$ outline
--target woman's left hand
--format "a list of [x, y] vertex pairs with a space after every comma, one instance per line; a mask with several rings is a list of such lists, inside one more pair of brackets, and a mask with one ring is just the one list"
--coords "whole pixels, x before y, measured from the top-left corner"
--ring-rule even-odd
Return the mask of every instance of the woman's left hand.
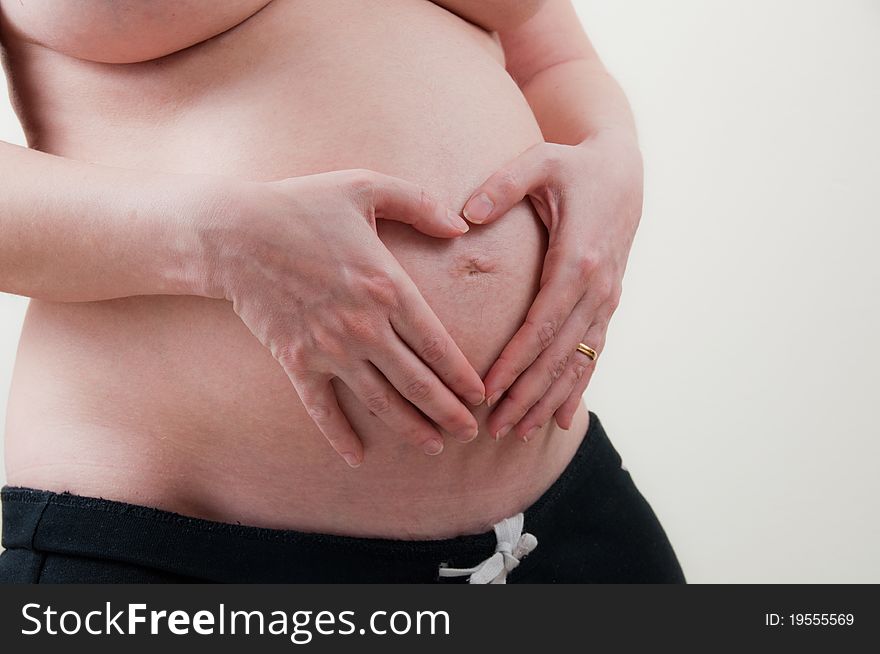
[[550, 232], [539, 291], [523, 323], [484, 378], [488, 406], [492, 406], [507, 392], [487, 421], [491, 433], [497, 440], [512, 432], [526, 441], [553, 417], [562, 429], [570, 428], [572, 419], [596, 365], [588, 356], [575, 350], [581, 341], [601, 355], [610, 318], [618, 306], [626, 263], [642, 210], [643, 182], [642, 159], [633, 134], [605, 131], [575, 146], [543, 143], [533, 146], [477, 187], [462, 212], [471, 223], [484, 224], [496, 220], [527, 196]]

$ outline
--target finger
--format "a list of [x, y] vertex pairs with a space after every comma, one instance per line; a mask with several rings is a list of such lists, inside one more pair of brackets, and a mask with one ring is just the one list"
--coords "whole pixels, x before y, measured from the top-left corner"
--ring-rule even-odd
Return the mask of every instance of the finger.
[[590, 382], [595, 370], [595, 364], [588, 367], [582, 378], [578, 380], [568, 397], [554, 414], [556, 424], [562, 429], [569, 430], [572, 424], [574, 415]]
[[494, 220], [503, 215], [524, 198], [534, 188], [546, 182], [551, 174], [552, 162], [549, 156], [551, 151], [545, 143], [540, 143], [531, 147], [492, 175], [475, 190], [465, 204], [462, 213], [468, 221], [478, 224], [485, 224]]
[[583, 298], [575, 307], [561, 329], [557, 339], [519, 376], [488, 419], [487, 426], [496, 439], [504, 437], [548, 391], [563, 375], [567, 368], [587, 325], [594, 319], [594, 311], [587, 298]]
[[444, 447], [442, 435], [406, 400], [370, 362], [363, 362], [357, 369], [346, 372], [339, 376], [369, 411], [378, 418], [395, 434], [401, 436], [423, 450], [426, 454], [435, 455], [441, 453]]
[[386, 348], [371, 355], [371, 361], [403, 397], [424, 413], [440, 427], [461, 442], [469, 442], [478, 436], [478, 424], [473, 415], [425, 363], [418, 358], [409, 347], [394, 335]]
[[363, 445], [339, 406], [329, 375], [319, 375], [297, 376], [288, 374], [294, 386], [311, 418], [336, 452], [354, 469], [363, 462]]
[[[596, 362], [581, 352], [575, 350], [563, 373], [551, 386], [547, 392], [529, 411], [516, 427], [514, 431], [517, 436], [528, 442], [540, 428], [548, 423], [558, 409], [569, 400], [573, 400], [575, 411], [596, 367]], [[607, 329], [607, 322], [595, 322], [583, 337], [582, 342], [589, 344], [599, 355], [604, 345], [604, 334]], [[569, 428], [571, 424], [570, 419], [567, 427], [563, 428]]]
[[407, 277], [400, 283], [401, 301], [396, 311], [392, 312], [390, 319], [393, 329], [411, 349], [446, 385], [451, 391], [474, 406], [481, 404], [485, 398], [485, 388], [482, 380], [412, 281]]
[[423, 188], [408, 181], [370, 171], [372, 206], [376, 217], [405, 223], [410, 225], [417, 230], [431, 236], [440, 237], [457, 237], [467, 232], [469, 228], [466, 221], [446, 207], [442, 206], [438, 201]]
[[[556, 420], [556, 424], [563, 429], [571, 429], [571, 424], [578, 407], [596, 368], [595, 364], [588, 367], [587, 370], [572, 390], [568, 397], [556, 411], [554, 416]], [[604, 339], [607, 328], [607, 324], [605, 328], [598, 330], [602, 333], [600, 339]], [[605, 346], [604, 340], [601, 340], [602, 344], [597, 353], [601, 351]], [[588, 334], [585, 338], [592, 338], [592, 335]]]
[[[494, 405], [502, 395], [537, 358], [547, 348], [554, 342], [560, 329], [584, 296], [585, 283], [574, 266], [552, 265], [550, 272], [544, 264], [547, 282], [542, 285], [529, 310], [524, 322], [504, 348], [484, 379], [488, 407]], [[563, 257], [553, 256], [548, 252], [547, 259], [560, 261]]]

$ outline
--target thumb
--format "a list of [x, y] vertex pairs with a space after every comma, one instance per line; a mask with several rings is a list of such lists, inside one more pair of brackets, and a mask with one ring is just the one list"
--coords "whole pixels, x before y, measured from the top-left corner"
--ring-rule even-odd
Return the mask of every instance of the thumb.
[[483, 224], [491, 222], [503, 215], [529, 194], [530, 191], [548, 179], [548, 153], [545, 143], [540, 143], [531, 147], [491, 176], [475, 190], [464, 206], [462, 213], [467, 220], [476, 224]]
[[447, 238], [460, 236], [469, 230], [469, 226], [461, 217], [442, 205], [422, 187], [402, 179], [378, 173], [371, 174], [373, 207], [376, 217], [405, 223], [410, 225], [415, 229], [430, 236]]

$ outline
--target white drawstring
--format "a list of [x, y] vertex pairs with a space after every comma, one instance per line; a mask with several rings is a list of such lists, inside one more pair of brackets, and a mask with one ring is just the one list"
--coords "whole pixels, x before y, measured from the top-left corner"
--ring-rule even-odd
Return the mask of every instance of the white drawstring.
[[457, 577], [469, 575], [469, 584], [505, 584], [508, 573], [518, 566], [521, 560], [535, 549], [538, 543], [537, 538], [529, 533], [523, 533], [524, 517], [523, 512], [493, 525], [497, 541], [495, 553], [477, 565], [471, 568], [450, 568], [441, 563], [439, 570], [439, 577]]

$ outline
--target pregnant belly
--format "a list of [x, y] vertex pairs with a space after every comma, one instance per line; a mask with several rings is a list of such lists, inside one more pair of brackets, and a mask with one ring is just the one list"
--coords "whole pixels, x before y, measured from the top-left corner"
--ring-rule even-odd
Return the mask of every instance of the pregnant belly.
[[[338, 383], [340, 403], [365, 443], [365, 465], [352, 471], [335, 455], [311, 421], [280, 367], [237, 318], [228, 303], [193, 297], [158, 296], [75, 304], [31, 301], [18, 354], [7, 418], [7, 482], [148, 504], [200, 517], [264, 526], [362, 535], [423, 538], [479, 531], [528, 505], [550, 484], [571, 457], [586, 426], [582, 410], [570, 433], [554, 430], [526, 445], [512, 438], [495, 444], [484, 428], [472, 444], [452, 442], [439, 457], [427, 457], [390, 432]], [[541, 138], [526, 102], [495, 56], [488, 36], [432, 4], [401, 1], [367, 4], [327, 3], [298, 15], [300, 3], [274, 3], [244, 24], [218, 38], [162, 60], [119, 68], [64, 59], [52, 52], [33, 55], [33, 67], [57, 82], [58, 99], [26, 108], [43, 128], [33, 136], [43, 149], [67, 156], [119, 166], [273, 179], [340, 168], [364, 167], [414, 180], [457, 209], [486, 175]], [[477, 371], [483, 375], [521, 323], [537, 290], [546, 240], [544, 228], [527, 202], [520, 204], [495, 224], [476, 228], [454, 242], [430, 239], [399, 223], [379, 222], [380, 238], [409, 274]], [[387, 33], [382, 26], [393, 19], [406, 28]], [[64, 94], [66, 83], [92, 92]], [[481, 406], [474, 412], [483, 427], [488, 410]], [[152, 111], [153, 121], [142, 122], [143, 111]]]

